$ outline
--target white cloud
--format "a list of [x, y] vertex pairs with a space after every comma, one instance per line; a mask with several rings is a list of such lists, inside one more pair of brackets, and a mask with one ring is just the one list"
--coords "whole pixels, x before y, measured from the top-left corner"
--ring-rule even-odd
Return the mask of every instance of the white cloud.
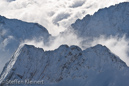
[[21, 45], [26, 44], [30, 45], [34, 45], [36, 47], [42, 48], [46, 51], [50, 50], [54, 50], [58, 48], [60, 45], [65, 44], [70, 45], [68, 46], [75, 45], [80, 46], [80, 44], [82, 40], [82, 39], [77, 36], [74, 32], [75, 31], [70, 31], [64, 34], [60, 34], [59, 36], [52, 37], [49, 42], [50, 43], [44, 44], [45, 43], [41, 40], [38, 41], [34, 39], [30, 40], [26, 40], [21, 43]]
[[93, 42], [92, 41], [91, 46], [93, 46], [97, 44], [101, 44], [104, 45], [111, 50], [111, 53], [112, 51], [115, 55], [119, 56], [129, 67], [129, 39], [127, 39], [124, 35], [122, 38], [116, 37], [118, 36], [112, 37], [113, 36], [107, 37], [102, 36], [98, 38], [95, 38]]
[[[129, 0], [104, 0], [106, 1], [98, 0], [0, 0], [0, 15], [7, 16], [5, 17], [11, 18], [15, 18], [29, 22], [36, 22], [42, 25], [47, 28], [49, 32], [53, 35], [58, 35], [58, 34], [66, 29], [65, 27], [68, 27], [70, 25], [74, 22], [79, 18], [83, 18], [86, 14], [92, 14], [100, 8], [103, 8], [120, 2], [129, 1]], [[55, 24], [56, 23], [59, 23], [60, 26], [53, 24], [53, 20]], [[62, 19], [60, 16], [60, 14], [64, 16]], [[55, 20], [57, 21], [54, 21]]]

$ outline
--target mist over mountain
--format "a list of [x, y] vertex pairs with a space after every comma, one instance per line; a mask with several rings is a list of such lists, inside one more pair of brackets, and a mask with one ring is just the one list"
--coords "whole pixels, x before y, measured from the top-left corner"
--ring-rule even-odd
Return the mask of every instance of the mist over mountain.
[[[92, 44], [92, 46], [98, 43], [104, 45], [106, 45], [111, 51], [117, 55], [129, 65], [129, 57], [128, 55], [129, 51], [128, 47], [129, 41], [129, 16], [128, 18], [129, 10], [129, 3], [127, 2], [123, 3], [121, 3], [114, 6], [112, 6], [108, 8], [101, 9], [93, 15], [86, 15], [82, 20], [78, 19], [75, 23], [71, 25], [72, 27], [75, 31], [78, 36], [83, 38], [82, 45], [85, 50], [86, 47], [90, 47]], [[124, 51], [126, 53], [121, 53]], [[121, 46], [121, 49], [118, 48]]]
[[[129, 63], [129, 16], [129, 0], [111, 0], [113, 1], [105, 0], [106, 1], [98, 0], [94, 1], [90, 0], [64, 0], [66, 1], [58, 0], [50, 0], [46, 1], [40, 0], [0, 0], [0, 15], [4, 15], [0, 17], [0, 73], [3, 67], [3, 71], [0, 75], [0, 86], [8, 86], [7, 82], [8, 80], [12, 81], [14, 80], [23, 81], [19, 86], [37, 86], [37, 84], [28, 84], [24, 82], [25, 80], [43, 81], [43, 84], [38, 84], [42, 86], [129, 86], [129, 67], [128, 69]], [[14, 84], [10, 84], [9, 86], [16, 86], [19, 84], [14, 82]], [[11, 19], [15, 17], [17, 19]], [[37, 23], [30, 23], [35, 22]]]
[[43, 40], [41, 41], [45, 44], [48, 40], [50, 36], [50, 35], [46, 29], [42, 26], [36, 23], [29, 23], [14, 19], [8, 19], [2, 16], [0, 16], [0, 63], [1, 63], [0, 67], [0, 71], [1, 71], [4, 65], [10, 58], [16, 50], [20, 44], [26, 40], [34, 39], [34, 40], [38, 41]]

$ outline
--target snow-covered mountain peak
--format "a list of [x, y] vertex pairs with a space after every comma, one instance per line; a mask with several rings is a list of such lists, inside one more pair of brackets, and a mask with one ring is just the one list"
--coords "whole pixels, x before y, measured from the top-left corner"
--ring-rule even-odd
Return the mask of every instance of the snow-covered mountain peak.
[[[105, 67], [108, 67], [110, 64], [110, 66], [114, 65], [119, 68], [123, 67], [127, 67], [126, 63], [122, 61], [119, 57], [113, 54], [106, 46], [103, 46], [99, 44], [95, 46], [87, 49], [83, 51], [85, 52], [83, 53], [86, 53], [86, 55], [90, 56], [87, 58], [91, 60], [96, 62], [94, 62], [96, 65], [101, 64], [101, 68], [104, 64], [108, 65], [107, 64], [109, 65]], [[92, 61], [87, 61], [90, 62]]]
[[72, 28], [73, 26], [74, 30], [76, 30], [79, 35], [79, 36], [86, 37], [98, 37], [102, 35], [108, 36], [113, 35], [113, 36], [117, 35], [122, 36], [125, 34], [128, 36], [129, 36], [128, 31], [129, 33], [129, 23], [128, 25], [129, 19], [128, 15], [129, 9], [128, 10], [129, 6], [129, 3], [127, 2], [123, 2], [125, 3], [121, 3], [114, 6], [111, 6], [108, 8], [101, 9], [93, 15], [89, 15], [85, 16], [82, 20], [78, 19], [73, 25], [72, 23]]
[[61, 47], [60, 45], [58, 49], [66, 49], [70, 47], [67, 45], [61, 45]]
[[[83, 51], [78, 47], [77, 46], [73, 46], [69, 47], [70, 46], [64, 45], [60, 46], [59, 48], [53, 51], [43, 51], [43, 49], [39, 48], [35, 48], [34, 46], [28, 45], [23, 45], [25, 46], [20, 46], [13, 56], [11, 60], [7, 63], [1, 75], [0, 80], [2, 82], [7, 79], [12, 80], [16, 79], [21, 80], [29, 79], [32, 80], [44, 80], [45, 83], [44, 84], [48, 86], [49, 86], [50, 83], [53, 84], [52, 86], [56, 86], [55, 85], [64, 82], [68, 82], [62, 86], [66, 86], [72, 79], [72, 81], [76, 81], [76, 79], [79, 84], [80, 82], [86, 85], [92, 86], [92, 81], [98, 77], [102, 78], [101, 76], [104, 74], [108, 74], [107, 78], [104, 78], [104, 80], [110, 79], [112, 77], [113, 79], [114, 77], [116, 81], [111, 81], [109, 80], [110, 83], [115, 83], [119, 81], [119, 78], [115, 78], [116, 75], [115, 72], [116, 73], [123, 77], [123, 79], [126, 79], [125, 76], [129, 77], [128, 74], [129, 69], [128, 68], [123, 61], [121, 61], [118, 57], [113, 54], [104, 46], [100, 45], [96, 45], [95, 47], [89, 48]], [[128, 83], [127, 80], [125, 81], [121, 81], [121, 83], [125, 83], [124, 82]], [[103, 86], [103, 83], [102, 82], [98, 82], [102, 84], [98, 86]], [[115, 74], [115, 75], [111, 75], [114, 74]]]
[[[118, 35], [118, 37], [126, 34], [129, 38], [129, 26], [128, 24], [129, 20], [128, 13], [129, 3], [122, 3], [117, 5], [102, 9], [97, 12], [93, 15], [88, 15], [81, 20], [80, 19], [75, 22], [75, 24], [72, 24], [73, 29], [76, 30], [79, 37], [73, 37], [73, 36], [77, 36], [73, 34], [69, 35], [70, 31], [61, 33], [57, 38], [57, 41], [59, 41], [59, 44], [66, 44], [65, 41], [61, 42], [60, 37], [61, 38], [67, 35], [68, 41], [70, 40], [71, 43], [67, 45], [62, 45], [58, 48], [52, 51], [45, 51], [41, 48], [37, 48], [32, 45], [24, 45], [19, 46], [20, 44], [27, 41], [31, 42], [31, 41], [40, 46], [46, 46], [43, 48], [47, 48], [52, 47], [50, 43], [54, 43], [53, 48], [55, 45], [56, 37], [52, 37], [48, 44], [48, 42], [50, 35], [46, 29], [42, 26], [36, 23], [29, 23], [25, 22], [15, 19], [8, 19], [0, 15], [0, 57], [5, 58], [4, 60], [12, 55], [12, 57], [9, 61], [5, 66], [0, 76], [0, 86], [8, 86], [5, 80], [19, 80], [24, 82], [26, 80], [44, 80], [44, 86], [129, 86], [129, 69], [125, 63], [117, 56], [110, 51], [107, 47], [99, 44], [93, 47], [83, 50], [79, 47], [74, 45], [70, 46], [72, 42], [74, 43], [79, 42], [76, 44], [82, 44], [89, 43], [96, 37], [103, 35], [108, 37], [113, 35], [114, 36]], [[2, 10], [9, 9], [2, 6], [2, 3], [0, 7], [5, 8], [1, 10], [2, 15], [6, 13], [9, 18], [15, 18], [22, 19], [28, 21], [35, 21], [46, 26], [51, 33], [55, 34], [59, 32], [64, 31], [65, 27], [67, 28], [72, 22], [78, 18], [80, 18], [87, 13], [92, 14], [100, 8], [107, 7], [112, 4], [113, 5], [117, 1], [112, 1], [108, 4], [109, 0], [100, 3], [101, 0], [93, 1], [88, 0], [86, 1], [82, 0], [81, 2], [77, 0], [76, 2], [69, 0], [64, 1], [58, 0], [56, 1], [62, 3], [62, 4], [51, 6], [55, 9], [49, 8], [51, 12], [43, 9], [46, 7], [52, 5], [54, 1], [49, 0], [47, 3], [52, 3], [45, 6], [44, 1], [40, 1], [26, 0], [7, 0], [10, 2], [4, 2], [9, 6], [12, 11], [6, 12]], [[32, 86], [22, 82], [20, 86]], [[15, 12], [12, 12], [16, 10], [16, 14], [21, 12], [21, 15], [14, 16]], [[12, 84], [9, 86], [16, 86], [19, 84]], [[32, 8], [35, 8], [35, 12], [33, 12]], [[8, 16], [7, 12], [12, 13]], [[71, 4], [66, 1], [73, 2]], [[40, 14], [41, 11], [44, 10], [44, 12]], [[84, 39], [82, 43], [80, 43], [80, 39], [82, 41]], [[3, 58], [0, 63], [3, 63]], [[54, 28], [56, 31], [58, 32], [54, 32]], [[74, 38], [77, 38], [77, 42]], [[85, 40], [86, 38], [91, 40]], [[35, 83], [33, 86], [37, 86]], [[2, 0], [0, 1], [4, 4]], [[62, 28], [59, 30], [60, 26]], [[7, 53], [7, 57], [6, 55], [5, 51]], [[120, 0], [117, 3], [121, 2]], [[105, 5], [106, 2], [108, 5]], [[14, 8], [18, 8], [18, 10]], [[68, 38], [72, 38], [73, 40]], [[122, 44], [126, 44], [125, 42]], [[77, 10], [82, 9], [79, 11]], [[47, 44], [47, 46], [44, 45]]]
[[11, 56], [12, 56], [20, 44], [23, 43], [27, 40], [30, 40], [41, 41], [41, 39], [44, 44], [45, 45], [48, 41], [50, 36], [51, 36], [46, 29], [47, 28], [45, 28], [42, 26], [36, 23], [32, 23], [24, 22], [20, 20], [14, 19], [8, 19], [2, 16], [0, 16], [0, 60], [1, 58], [0, 63], [2, 63], [1, 66], [0, 67], [0, 73], [3, 66], [2, 65], [3, 64], [4, 66], [5, 62], [7, 62], [10, 57]]
[[107, 47], [100, 44], [95, 45], [97, 46], [91, 47], [91, 48], [95, 49], [108, 50], [109, 50]]
[[56, 50], [61, 50], [59, 51], [66, 50], [70, 50], [77, 51], [78, 53], [78, 51], [82, 52], [82, 49], [79, 47], [75, 45], [67, 46], [69, 45], [63, 45], [59, 46], [60, 47]]
[[28, 50], [26, 51], [33, 50], [40, 50], [45, 51], [41, 48], [37, 48], [33, 45], [22, 44], [24, 45], [19, 45], [23, 48], [20, 50]]
[[[129, 31], [129, 2], [125, 2], [116, 5], [108, 7], [110, 8], [105, 8], [101, 9], [98, 11], [93, 15], [86, 15], [82, 20], [78, 19], [75, 23], [71, 25], [79, 37], [82, 37], [83, 39], [82, 43], [81, 43], [83, 48], [85, 49], [94, 45], [98, 44], [106, 45], [111, 51], [117, 55], [128, 65], [129, 65], [128, 53], [129, 53], [128, 47]], [[120, 45], [122, 49], [119, 49]]]
[[80, 47], [74, 45], [70, 46], [71, 51], [72, 50], [76, 50], [75, 49], [78, 51], [82, 51]]

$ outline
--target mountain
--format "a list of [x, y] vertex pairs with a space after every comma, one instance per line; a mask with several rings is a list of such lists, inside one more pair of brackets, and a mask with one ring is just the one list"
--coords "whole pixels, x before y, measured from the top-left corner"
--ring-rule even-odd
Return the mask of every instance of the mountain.
[[125, 3], [121, 3], [114, 6], [112, 6], [108, 8], [101, 9], [93, 15], [89, 15], [85, 16], [82, 20], [78, 19], [75, 23], [71, 25], [74, 30], [76, 31], [79, 36], [83, 37], [87, 37], [91, 38], [98, 37], [102, 35], [108, 37], [112, 35], [112, 36], [116, 36], [117, 35], [121, 37], [122, 36], [126, 34], [127, 37], [129, 37], [129, 11], [128, 7], [129, 9], [129, 3], [127, 2], [123, 2]]
[[[35, 84], [36, 85], [25, 84], [24, 80], [25, 81], [28, 80], [33, 81], [38, 80], [43, 80], [44, 86], [123, 86], [128, 86], [129, 84], [129, 69], [125, 63], [112, 53], [110, 51], [107, 47], [98, 44], [96, 46], [89, 48], [85, 50], [81, 50], [78, 46], [72, 46], [62, 45], [57, 49], [53, 51], [44, 51], [43, 49], [39, 48], [35, 48], [34, 46], [28, 45], [23, 45], [19, 47], [10, 60], [5, 66], [2, 73], [0, 77], [0, 80], [1, 86], [7, 86], [6, 80], [18, 80], [23, 81], [20, 85], [21, 86], [38, 86]], [[8, 85], [11, 86], [18, 86], [14, 84], [12, 85]]]
[[[46, 51], [41, 48], [37, 48], [31, 45], [19, 45], [26, 40], [34, 40], [39, 41], [43, 40], [44, 44], [48, 44], [48, 42], [50, 35], [46, 29], [42, 26], [36, 23], [29, 23], [14, 19], [8, 19], [0, 15], [0, 60], [1, 64], [5, 63], [12, 54], [11, 59], [7, 62], [0, 76], [0, 86], [17, 86], [19, 83], [19, 86], [38, 86], [36, 85], [42, 86], [44, 83], [44, 86], [129, 86], [129, 69], [125, 63], [117, 56], [112, 53], [107, 47], [99, 44], [93, 47], [83, 50], [77, 46], [61, 45], [59, 48], [52, 51]], [[111, 36], [115, 36], [122, 37], [125, 33], [127, 37], [129, 36], [128, 32], [128, 26], [129, 28], [128, 21], [129, 23], [128, 11], [129, 3], [122, 3], [117, 5], [102, 9], [97, 12], [93, 15], [88, 15], [81, 20], [79, 19], [73, 24], [70, 26], [75, 30], [79, 37], [86, 38], [94, 38], [103, 35], [107, 37]], [[73, 5], [74, 8], [80, 4], [77, 2], [78, 5]], [[66, 35], [64, 32], [60, 34]], [[58, 22], [58, 20], [55, 21]], [[1, 65], [0, 66], [2, 69]]]
[[33, 39], [37, 41], [42, 40], [43, 40], [45, 44], [48, 40], [50, 36], [50, 35], [46, 29], [42, 26], [36, 23], [29, 23], [14, 19], [8, 19], [2, 16], [0, 16], [0, 64], [1, 62], [0, 68], [0, 72], [3, 66], [1, 65], [3, 64], [9, 60], [9, 59], [14, 53], [18, 47], [20, 43], [25, 41], [26, 40], [31, 40]]

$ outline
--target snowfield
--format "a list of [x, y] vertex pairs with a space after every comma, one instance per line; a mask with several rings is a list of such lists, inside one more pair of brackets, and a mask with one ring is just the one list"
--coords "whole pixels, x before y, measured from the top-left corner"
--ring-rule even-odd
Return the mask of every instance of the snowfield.
[[[27, 80], [25, 79], [34, 80], [43, 80], [44, 82], [44, 86], [74, 86], [72, 85], [79, 86], [106, 86], [122, 86], [120, 85], [128, 86], [129, 84], [128, 79], [129, 81], [129, 69], [125, 63], [118, 57], [111, 53], [110, 50], [106, 47], [101, 45], [97, 45], [95, 46], [82, 51], [78, 46], [71, 46], [63, 45], [61, 46], [57, 49], [53, 51], [44, 51], [43, 49], [39, 48], [35, 48], [34, 46], [28, 45], [22, 45], [24, 46], [20, 46], [11, 59], [6, 65], [1, 75], [0, 81], [1, 83], [3, 82], [2, 86], [7, 86], [7, 84], [2, 81], [11, 80], [16, 80], [14, 79], [21, 80]], [[28, 83], [27, 85], [23, 83], [24, 84], [20, 84], [20, 86], [30, 86]], [[17, 86], [17, 84], [13, 84], [9, 86]]]

